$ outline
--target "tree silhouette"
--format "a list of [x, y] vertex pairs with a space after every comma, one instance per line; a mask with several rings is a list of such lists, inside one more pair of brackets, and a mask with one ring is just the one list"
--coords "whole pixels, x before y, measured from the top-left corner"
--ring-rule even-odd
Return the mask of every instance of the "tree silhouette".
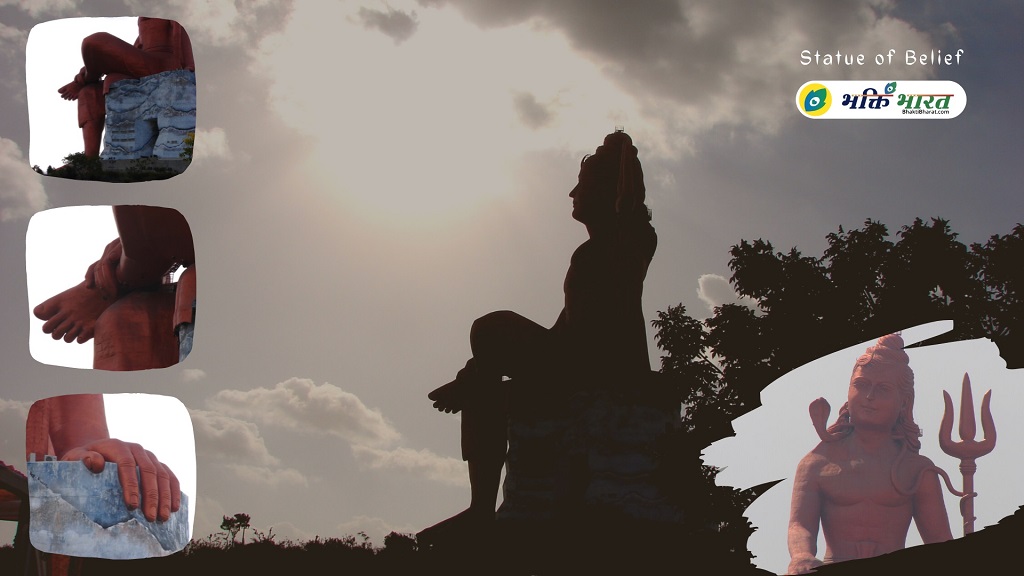
[[223, 516], [223, 520], [220, 528], [225, 531], [230, 533], [232, 545], [235, 541], [236, 536], [239, 531], [243, 532], [241, 542], [244, 547], [245, 541], [245, 530], [250, 527], [250, 515], [242, 513], [236, 513], [233, 517]]
[[992, 236], [986, 244], [962, 244], [945, 219], [933, 218], [929, 223], [919, 219], [901, 228], [892, 241], [884, 224], [868, 219], [860, 229], [828, 234], [828, 247], [821, 257], [804, 256], [796, 248], [780, 253], [767, 240], [742, 241], [730, 249], [731, 284], [739, 295], [754, 299], [756, 308], [731, 303], [714, 308], [713, 316], [703, 321], [690, 317], [680, 304], [658, 314], [656, 340], [662, 351], [662, 372], [668, 374], [687, 409], [683, 420], [688, 431], [710, 442], [728, 435], [727, 422], [759, 406], [759, 392], [774, 380], [798, 366], [855, 343], [910, 326], [936, 320], [953, 319], [955, 331], [932, 339], [929, 343], [984, 337], [993, 339], [1011, 368], [1024, 366], [1024, 351], [1020, 345], [1024, 312], [1024, 226], [1018, 223], [1009, 234]]

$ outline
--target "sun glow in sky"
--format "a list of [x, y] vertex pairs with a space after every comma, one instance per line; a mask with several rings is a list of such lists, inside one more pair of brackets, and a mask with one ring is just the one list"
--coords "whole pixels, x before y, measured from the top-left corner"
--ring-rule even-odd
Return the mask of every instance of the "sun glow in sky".
[[[383, 35], [357, 25], [338, 8], [300, 4], [283, 34], [267, 41], [259, 66], [273, 82], [271, 97], [273, 108], [284, 122], [315, 139], [308, 166], [330, 184], [339, 201], [364, 214], [410, 225], [416, 222], [442, 223], [485, 203], [514, 196], [518, 187], [510, 178], [516, 158], [540, 149], [564, 148], [576, 156], [593, 150], [595, 139], [625, 123], [634, 137], [643, 138], [650, 129], [642, 120], [635, 101], [612, 84], [595, 65], [574, 51], [563, 35], [527, 24], [496, 30], [483, 30], [467, 25], [454, 11], [422, 12], [418, 34], [400, 45]], [[336, 9], [338, 32], [330, 38], [292, 33], [330, 17]], [[295, 62], [330, 51], [329, 67], [316, 76]], [[595, 128], [595, 118], [606, 123]]]

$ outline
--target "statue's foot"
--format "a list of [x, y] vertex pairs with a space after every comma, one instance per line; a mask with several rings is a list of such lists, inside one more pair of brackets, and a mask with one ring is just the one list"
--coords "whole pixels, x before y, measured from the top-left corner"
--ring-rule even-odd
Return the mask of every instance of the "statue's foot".
[[75, 340], [81, 343], [93, 338], [96, 320], [113, 302], [104, 298], [99, 290], [87, 288], [83, 282], [48, 299], [34, 308], [33, 312], [36, 317], [44, 321], [43, 332], [51, 335], [56, 340], [63, 339], [69, 343]]
[[66, 100], [77, 100], [80, 92], [84, 85], [79, 83], [76, 79], [58, 89], [58, 91], [62, 98]]
[[495, 518], [494, 512], [480, 511], [469, 508], [460, 513], [425, 529], [417, 533], [417, 541], [422, 546], [433, 546], [467, 542], [479, 538], [485, 534], [494, 526]]
[[470, 379], [463, 377], [457, 377], [456, 379], [434, 390], [428, 394], [428, 399], [433, 400], [433, 407], [442, 412], [449, 413], [456, 413], [462, 410], [465, 406], [465, 400], [468, 392], [467, 388], [470, 383]]

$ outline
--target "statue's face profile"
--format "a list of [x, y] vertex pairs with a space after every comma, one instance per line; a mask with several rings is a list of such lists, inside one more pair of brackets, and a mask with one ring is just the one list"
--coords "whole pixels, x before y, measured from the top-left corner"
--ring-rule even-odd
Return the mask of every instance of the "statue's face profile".
[[607, 182], [602, 182], [595, 166], [597, 159], [592, 157], [581, 168], [578, 184], [569, 192], [569, 197], [573, 199], [573, 205], [572, 218], [584, 224], [594, 224], [614, 216], [614, 196]]
[[897, 383], [900, 374], [898, 367], [875, 364], [869, 364], [856, 367], [851, 378], [848, 396], [848, 404], [851, 422], [855, 428], [869, 428], [883, 430], [891, 430], [896, 423], [903, 406], [903, 401]]

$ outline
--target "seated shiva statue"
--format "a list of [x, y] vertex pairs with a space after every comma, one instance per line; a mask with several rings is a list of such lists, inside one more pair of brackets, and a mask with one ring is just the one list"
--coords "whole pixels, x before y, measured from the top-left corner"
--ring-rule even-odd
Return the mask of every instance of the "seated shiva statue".
[[[608, 386], [651, 373], [645, 325], [641, 304], [644, 279], [658, 243], [647, 206], [641, 165], [630, 137], [620, 130], [608, 135], [594, 154], [583, 157], [577, 184], [570, 192], [573, 218], [586, 226], [589, 238], [574, 251], [564, 282], [564, 307], [551, 329], [509, 311], [492, 312], [475, 321], [470, 332], [472, 356], [453, 381], [429, 393], [435, 409], [450, 413], [462, 412], [462, 453], [468, 465], [471, 487], [470, 508], [418, 534], [424, 541], [448, 533], [467, 533], [495, 521], [495, 507], [501, 472], [506, 457], [509, 404], [517, 394], [529, 394], [533, 402], [555, 403], [581, 389]], [[545, 387], [523, 392], [524, 385]]]

